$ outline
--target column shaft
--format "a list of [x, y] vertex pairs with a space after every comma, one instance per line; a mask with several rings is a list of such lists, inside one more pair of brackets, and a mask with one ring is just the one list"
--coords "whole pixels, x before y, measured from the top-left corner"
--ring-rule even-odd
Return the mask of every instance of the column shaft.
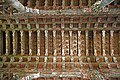
[[86, 56], [89, 56], [89, 52], [88, 41], [89, 43], [88, 36], [88, 30], [85, 31], [86, 43]]
[[106, 55], [105, 50], [105, 31], [102, 31], [102, 48], [103, 56], [105, 56]]
[[16, 32], [14, 31], [12, 31], [13, 41], [13, 55], [16, 55]]
[[[56, 68], [56, 55], [57, 57], [56, 48], [56, 30], [53, 30], [53, 47], [54, 53], [53, 51], [54, 55], [53, 60], [54, 66], [52, 67]], [[56, 28], [56, 25], [54, 17], [52, 20], [53, 24], [53, 28]]]
[[32, 55], [32, 31], [29, 31], [29, 55]]
[[40, 55], [40, 30], [38, 30], [37, 33], [37, 55]]
[[79, 6], [82, 7], [82, 0], [79, 1]]
[[[70, 39], [70, 52], [71, 60], [72, 64], [71, 62], [72, 68], [74, 68], [74, 62], [73, 64], [74, 59], [73, 48], [73, 42], [72, 44], [73, 39], [71, 38], [73, 38], [72, 33], [72, 31], [69, 31]], [[70, 20], [71, 22], [70, 27], [72, 30], [73, 27], [73, 23], [72, 25], [73, 19], [72, 17]]]
[[114, 50], [113, 43], [114, 35], [114, 31], [112, 29], [110, 32], [110, 48], [111, 56], [115, 55], [114, 54]]
[[10, 49], [9, 50], [10, 46], [9, 48], [10, 45], [9, 38], [10, 40], [9, 35], [9, 31], [5, 31], [6, 33], [6, 55], [9, 55], [10, 51], [9, 53]]
[[48, 30], [45, 30], [45, 56], [48, 56]]
[[94, 56], [97, 56], [97, 52], [96, 45], [96, 31], [93, 31], [94, 37], [93, 36], [94, 40]]
[[49, 6], [48, 5], [48, 0], [45, 0], [45, 7]]
[[91, 0], [88, 0], [88, 5], [90, 8], [91, 4]]
[[62, 0], [62, 7], [64, 10], [65, 6], [65, 0]]
[[56, 0], [54, 0], [53, 2], [53, 6], [55, 9], [56, 5]]
[[54, 55], [53, 59], [54, 67], [55, 69], [56, 67], [56, 55], [57, 57], [56, 50], [56, 31], [53, 31], [53, 43]]
[[81, 52], [81, 31], [78, 31], [78, 56], [80, 57], [82, 55]]
[[71, 0], [71, 5], [69, 6], [73, 7], [74, 6], [73, 2], [74, 4], [74, 0]]
[[[65, 67], [65, 57], [64, 46], [65, 48], [64, 43], [64, 30], [61, 31], [62, 37], [62, 64], [63, 62], [62, 66], [63, 70]], [[61, 23], [61, 28], [64, 28], [64, 19], [61, 19], [62, 25]], [[63, 1], [64, 1], [65, 0], [63, 0]]]
[[21, 55], [24, 55], [25, 51], [24, 52], [25, 47], [24, 42], [24, 31], [20, 31], [21, 41]]

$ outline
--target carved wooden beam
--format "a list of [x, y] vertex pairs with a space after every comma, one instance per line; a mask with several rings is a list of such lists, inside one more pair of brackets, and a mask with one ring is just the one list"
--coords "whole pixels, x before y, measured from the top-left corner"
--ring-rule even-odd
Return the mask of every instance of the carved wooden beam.
[[26, 12], [35, 13], [39, 14], [39, 10], [38, 9], [34, 9], [23, 6], [18, 0], [5, 0], [5, 5], [4, 3], [5, 7], [7, 5], [11, 6], [20, 12]]

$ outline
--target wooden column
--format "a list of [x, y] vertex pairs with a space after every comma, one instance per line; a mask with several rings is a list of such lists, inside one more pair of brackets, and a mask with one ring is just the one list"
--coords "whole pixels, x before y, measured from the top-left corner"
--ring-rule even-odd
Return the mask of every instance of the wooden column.
[[[10, 51], [10, 35], [8, 30], [4, 32], [6, 33], [6, 55], [9, 55]], [[7, 18], [7, 23], [10, 24], [10, 20], [8, 19]]]
[[81, 45], [81, 31], [78, 31], [78, 52], [79, 62], [82, 69], [83, 63], [82, 65], [83, 61], [82, 63], [82, 58], [81, 55], [82, 57], [81, 48], [82, 48]]
[[65, 6], [65, 0], [62, 0], [62, 7], [64, 10]]
[[39, 9], [40, 7], [40, 3], [39, 2], [41, 1], [37, 0], [36, 1], [35, 9]]
[[[81, 43], [81, 31], [78, 30], [78, 55], [80, 58], [81, 54], [81, 45], [80, 47]], [[78, 21], [80, 21], [78, 27], [79, 28], [81, 28], [81, 19]]]
[[[45, 35], [44, 33], [45, 37], [45, 51], [44, 64], [44, 68], [46, 68], [48, 57], [48, 30], [46, 30], [44, 31]], [[43, 26], [46, 28], [48, 28], [48, 25], [46, 24]], [[43, 22], [46, 22], [46, 18], [45, 21]]]
[[92, 0], [88, 0], [88, 6], [90, 7], [92, 2], [90, 1]]
[[81, 55], [81, 31], [78, 31], [78, 57], [81, 57], [82, 53]]
[[17, 49], [16, 42], [16, 31], [13, 30], [12, 32], [13, 40], [13, 55], [16, 55], [16, 49], [17, 51], [16, 47]]
[[40, 55], [40, 30], [37, 30], [37, 55]]
[[73, 7], [74, 5], [74, 0], [71, 0], [71, 5], [69, 6]]
[[45, 0], [45, 9], [48, 5], [48, 0]]
[[[101, 45], [99, 44], [97, 44], [97, 39], [98, 35], [97, 37], [97, 31], [95, 29], [93, 32], [93, 38], [94, 50], [94, 56], [98, 56], [99, 53], [97, 53], [98, 49], [97, 50], [97, 45]], [[95, 23], [95, 27], [93, 28], [98, 28], [98, 23]], [[99, 23], [99, 18], [98, 21]]]
[[29, 31], [29, 55], [32, 55], [32, 31]]
[[56, 0], [54, 0], [53, 3], [53, 8], [57, 7], [56, 6]]
[[114, 35], [114, 31], [112, 29], [110, 32], [110, 48], [111, 56], [114, 56], [114, 50], [113, 43]]
[[10, 41], [9, 35], [9, 31], [5, 31], [6, 35], [6, 55], [9, 55], [10, 51], [10, 47], [8, 46], [10, 46], [10, 42], [9, 39]]
[[74, 68], [74, 62], [73, 64], [74, 58], [73, 50], [72, 37], [72, 31], [69, 31], [70, 39], [70, 52], [71, 60], [72, 68]]
[[[70, 39], [70, 54], [71, 58], [72, 68], [74, 68], [74, 61], [73, 63], [74, 59], [73, 48], [73, 43], [72, 42], [73, 40], [72, 37], [73, 39], [72, 35], [72, 31], [69, 31]], [[70, 27], [72, 30], [73, 26], [73, 23], [72, 25], [73, 19], [72, 17], [71, 20], [70, 19], [71, 22]]]
[[48, 30], [45, 30], [45, 56], [48, 56]]
[[[93, 36], [94, 34], [93, 38], [94, 42], [94, 56], [95, 56], [99, 55], [97, 53], [97, 45], [96, 47], [97, 43], [97, 31], [93, 31]], [[96, 23], [95, 26], [96, 29], [98, 27], [98, 23]]]
[[89, 50], [88, 47], [89, 49], [88, 42], [89, 44], [88, 37], [89, 37], [88, 34], [88, 30], [86, 30], [85, 32], [86, 42], [85, 40], [86, 44], [86, 56], [89, 56]]
[[25, 51], [24, 52], [25, 47], [24, 42], [24, 31], [21, 30], [20, 32], [21, 40], [21, 55], [24, 55]]
[[[45, 30], [45, 51], [44, 64], [44, 68], [46, 68], [47, 61], [48, 57], [48, 30]], [[45, 25], [45, 28], [47, 28], [47, 25]]]
[[82, 7], [82, 0], [79, 1], [79, 6]]
[[[54, 55], [53, 60], [54, 66], [52, 67], [56, 68], [56, 55], [57, 57], [56, 48], [56, 30], [53, 30], [53, 47], [54, 53], [53, 51]], [[52, 22], [55, 22], [53, 24], [53, 28], [56, 28], [55, 19], [52, 19]]]
[[53, 51], [54, 55], [53, 59], [54, 67], [55, 69], [56, 67], [56, 55], [57, 57], [56, 50], [56, 31], [53, 31], [53, 43], [54, 53]]
[[[21, 35], [20, 31], [16, 31], [16, 53], [19, 53], [20, 55], [21, 51], [21, 41], [18, 40], [21, 40]], [[22, 28], [22, 24], [20, 24], [18, 23], [20, 22], [19, 19], [15, 19], [16, 24], [19, 24], [18, 27], [18, 29], [21, 29]], [[20, 35], [19, 37], [17, 36]]]
[[[40, 35], [41, 31], [39, 30], [37, 30], [37, 54], [39, 57], [41, 52], [40, 49], [40, 38], [41, 36]], [[39, 29], [39, 24], [36, 23], [36, 28]], [[37, 22], [37, 19], [34, 20]]]
[[102, 34], [102, 48], [103, 56], [106, 56], [105, 49], [105, 31], [103, 29]]
[[[104, 29], [102, 32], [102, 50], [105, 63], [106, 63], [108, 68], [111, 68], [111, 64], [110, 66], [108, 57], [106, 57], [107, 53], [106, 55], [106, 44], [107, 46], [106, 42], [106, 38], [107, 36], [106, 35], [106, 31]], [[107, 26], [106, 22], [103, 26], [105, 29]]]
[[[81, 34], [82, 36], [81, 32], [82, 34], [82, 31], [78, 31], [78, 52], [79, 62], [81, 69], [83, 66], [82, 62], [83, 64], [82, 59], [81, 55], [82, 56], [81, 50], [82, 52], [81, 42], [82, 44]], [[77, 27], [81, 28], [81, 23], [82, 21], [80, 17], [79, 22], [79, 26]]]
[[[61, 31], [62, 39], [62, 61], [63, 65], [62, 63], [62, 68], [65, 69], [65, 54], [64, 50], [65, 52], [64, 47], [64, 30]], [[61, 19], [62, 25], [61, 23], [61, 28], [64, 28], [64, 19], [63, 18]], [[63, 1], [64, 1], [65, 0], [63, 0]]]
[[94, 40], [94, 56], [97, 56], [97, 52], [96, 45], [97, 44], [96, 39], [97, 35], [96, 37], [96, 31], [93, 31], [94, 37], [93, 36]]

